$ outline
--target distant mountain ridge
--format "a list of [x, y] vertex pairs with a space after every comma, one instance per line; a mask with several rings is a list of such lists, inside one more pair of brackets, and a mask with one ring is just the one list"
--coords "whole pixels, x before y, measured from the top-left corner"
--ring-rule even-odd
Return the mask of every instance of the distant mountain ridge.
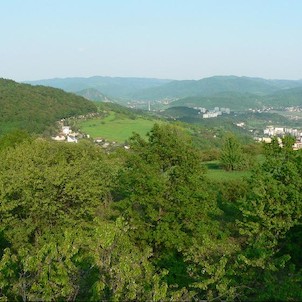
[[268, 95], [286, 89], [302, 87], [302, 80], [269, 80], [260, 78], [231, 76], [215, 76], [197, 80], [167, 80], [148, 78], [138, 78], [106, 77], [96, 76], [88, 78], [76, 78], [54, 79], [26, 82], [35, 85], [44, 85], [63, 89], [66, 91], [77, 92], [86, 89], [96, 89], [101, 93], [113, 98], [140, 100], [156, 100], [168, 98], [173, 99], [178, 99], [188, 97], [212, 96], [221, 93], [230, 92], [254, 94], [260, 96]]
[[150, 88], [140, 91], [133, 95], [133, 97], [139, 97], [143, 99], [166, 98], [180, 98], [198, 96], [211, 96], [219, 93], [228, 92], [249, 93], [259, 95], [267, 95], [276, 92], [280, 90], [293, 88], [302, 87], [302, 81], [278, 80], [269, 80], [258, 78], [227, 76], [217, 76], [213, 77], [207, 78], [195, 81], [194, 80], [188, 81], [173, 81], [161, 86], [156, 89]]
[[147, 78], [118, 77], [113, 77], [95, 76], [94, 77], [84, 78], [80, 77], [68, 78], [60, 78], [50, 79], [35, 81], [26, 81], [26, 83], [34, 85], [40, 85], [53, 87], [62, 89], [68, 92], [77, 92], [86, 89], [96, 89], [100, 92], [110, 97], [121, 98], [129, 98], [134, 92], [139, 91], [145, 89], [158, 87], [165, 84], [170, 82], [170, 80]]

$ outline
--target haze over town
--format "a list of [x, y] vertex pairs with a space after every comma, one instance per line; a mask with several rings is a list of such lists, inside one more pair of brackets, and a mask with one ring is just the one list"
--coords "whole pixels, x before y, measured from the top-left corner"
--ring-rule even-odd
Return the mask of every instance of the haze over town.
[[0, 55], [1, 77], [21, 81], [35, 80], [58, 77], [87, 77], [96, 75], [130, 77], [150, 77], [166, 79], [199, 79], [215, 75], [230, 75], [259, 77], [271, 79], [301, 79], [302, 64], [300, 57], [302, 50], [301, 32], [302, 26], [301, 12], [302, 2], [297, 0], [290, 1], [272, 0], [262, 1], [258, 0], [250, 1], [231, 0], [227, 1], [194, 0], [188, 1], [157, 0], [153, 1], [139, 0], [124, 1], [120, 0], [107, 1], [89, 0], [48, 0], [42, 1], [30, 0], [26, 1], [11, 0], [1, 3], [0, 33], [2, 40]]

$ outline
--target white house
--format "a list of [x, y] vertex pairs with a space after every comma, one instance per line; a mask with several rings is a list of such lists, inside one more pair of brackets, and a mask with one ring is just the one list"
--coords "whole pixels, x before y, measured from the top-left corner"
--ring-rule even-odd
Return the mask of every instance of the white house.
[[71, 130], [69, 126], [63, 126], [62, 129], [63, 134], [68, 135], [71, 133]]
[[53, 140], [58, 141], [65, 141], [66, 139], [66, 137], [62, 135], [57, 135], [56, 137], [52, 137]]
[[78, 140], [75, 136], [69, 135], [67, 137], [67, 142], [77, 143], [78, 141]]

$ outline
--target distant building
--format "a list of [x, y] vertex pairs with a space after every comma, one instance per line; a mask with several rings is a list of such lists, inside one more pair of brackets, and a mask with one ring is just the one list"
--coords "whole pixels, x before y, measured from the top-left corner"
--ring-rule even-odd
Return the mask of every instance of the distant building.
[[78, 142], [78, 139], [75, 137], [77, 136], [69, 135], [67, 137], [67, 142], [76, 143]]
[[220, 111], [223, 113], [230, 114], [230, 108], [222, 108], [224, 107], [220, 108]]
[[66, 139], [67, 138], [63, 135], [57, 135], [56, 137], [52, 137], [53, 140], [58, 141], [65, 141]]
[[204, 114], [203, 113], [203, 118], [214, 118], [218, 116], [218, 113], [216, 112], [209, 112]]
[[63, 134], [65, 135], [69, 135], [71, 132], [71, 130], [69, 126], [63, 126], [62, 129]]
[[239, 127], [244, 127], [245, 125], [245, 123], [243, 122], [239, 122], [241, 123], [237, 123], [235, 124]]
[[297, 142], [293, 145], [293, 149], [296, 150], [302, 149], [302, 142]]

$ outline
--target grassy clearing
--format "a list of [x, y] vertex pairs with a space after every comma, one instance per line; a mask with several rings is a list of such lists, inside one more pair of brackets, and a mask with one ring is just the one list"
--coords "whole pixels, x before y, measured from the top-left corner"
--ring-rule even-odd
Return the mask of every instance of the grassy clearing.
[[142, 118], [138, 118], [132, 119], [128, 117], [111, 112], [109, 115], [102, 119], [98, 118], [88, 120], [79, 122], [78, 126], [81, 131], [88, 134], [93, 138], [100, 137], [106, 139], [110, 141], [114, 141], [122, 143], [126, 141], [135, 132], [139, 134], [144, 138], [149, 130], [150, 131], [156, 121]]
[[204, 163], [207, 168], [207, 172], [206, 174], [209, 179], [215, 181], [225, 181], [238, 180], [242, 179], [251, 175], [251, 171], [226, 171], [220, 168], [219, 161], [212, 161]]

